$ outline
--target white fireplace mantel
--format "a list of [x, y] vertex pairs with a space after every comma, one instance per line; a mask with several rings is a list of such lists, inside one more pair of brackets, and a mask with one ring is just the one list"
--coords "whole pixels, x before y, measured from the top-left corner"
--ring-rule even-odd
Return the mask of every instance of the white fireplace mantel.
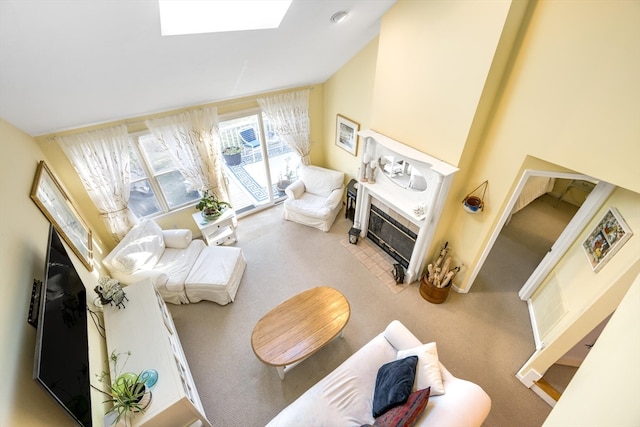
[[[410, 283], [420, 278], [425, 267], [427, 251], [431, 243], [438, 222], [454, 175], [458, 168], [403, 144], [386, 136], [371, 130], [364, 130], [358, 133], [363, 139], [363, 148], [361, 152], [361, 168], [372, 161], [379, 165], [378, 160], [384, 156], [407, 162], [425, 178], [427, 188], [422, 191], [411, 190], [398, 184], [376, 167], [375, 182], [359, 180], [354, 221], [354, 227], [360, 229], [362, 238], [367, 235], [371, 198], [377, 199], [418, 227], [417, 238], [405, 276], [405, 282]], [[423, 208], [423, 214], [416, 214], [415, 208], [419, 206]]]

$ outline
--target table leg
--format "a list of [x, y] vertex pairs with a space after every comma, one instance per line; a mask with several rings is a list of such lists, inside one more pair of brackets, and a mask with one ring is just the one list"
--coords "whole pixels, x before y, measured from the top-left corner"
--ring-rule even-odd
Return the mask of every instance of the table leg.
[[284, 380], [285, 372], [285, 367], [283, 366], [277, 366], [276, 369], [278, 373], [280, 379], [283, 380]]

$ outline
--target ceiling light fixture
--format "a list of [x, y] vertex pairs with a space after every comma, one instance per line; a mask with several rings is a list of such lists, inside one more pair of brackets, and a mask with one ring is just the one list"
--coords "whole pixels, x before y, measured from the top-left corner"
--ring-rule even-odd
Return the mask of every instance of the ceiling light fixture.
[[342, 21], [347, 18], [348, 14], [348, 12], [344, 11], [340, 11], [335, 13], [331, 16], [330, 21], [335, 24], [336, 24]]
[[230, 0], [159, 0], [161, 31], [162, 36], [205, 33], [278, 28], [293, 0], [246, 0], [242, 1]]

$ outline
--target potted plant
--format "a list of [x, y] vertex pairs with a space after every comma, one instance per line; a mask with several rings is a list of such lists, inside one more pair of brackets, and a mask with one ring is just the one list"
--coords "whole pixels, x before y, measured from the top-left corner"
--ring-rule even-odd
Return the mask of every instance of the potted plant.
[[[117, 424], [123, 416], [126, 424], [132, 413], [137, 412], [143, 413], [151, 401], [151, 392], [147, 386], [142, 374], [129, 373], [119, 374], [117, 363], [121, 353], [112, 352], [110, 356], [110, 360], [113, 365], [113, 373], [117, 378], [112, 382], [108, 381], [109, 373], [105, 371], [98, 375], [100, 381], [109, 385], [108, 393], [93, 386], [91, 386], [109, 397], [102, 403], [111, 403], [112, 407], [107, 412], [107, 414], [115, 413], [113, 424]], [[127, 359], [131, 355], [131, 351], [126, 353]], [[126, 359], [122, 366], [126, 363]]]
[[231, 166], [235, 166], [241, 164], [241, 158], [242, 148], [238, 145], [233, 145], [222, 148], [222, 154], [224, 159], [227, 165]]
[[224, 201], [219, 200], [216, 195], [208, 190], [205, 190], [203, 196], [195, 208], [202, 212], [203, 217], [209, 220], [218, 218], [224, 211], [226, 209], [232, 205]]

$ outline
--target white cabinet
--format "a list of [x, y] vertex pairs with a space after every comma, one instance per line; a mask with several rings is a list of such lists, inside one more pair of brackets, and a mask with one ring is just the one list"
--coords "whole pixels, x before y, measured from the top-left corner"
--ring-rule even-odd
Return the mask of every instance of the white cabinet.
[[235, 212], [231, 209], [226, 209], [224, 213], [219, 217], [213, 220], [208, 220], [203, 217], [201, 212], [197, 212], [192, 215], [194, 221], [201, 232], [203, 237], [209, 246], [213, 246], [232, 243], [237, 241], [237, 237], [235, 227]]
[[124, 288], [127, 299], [124, 309], [111, 306], [104, 306], [104, 316], [108, 354], [132, 352], [121, 371], [139, 373], [147, 369], [155, 369], [158, 373], [157, 383], [151, 388], [152, 400], [144, 413], [136, 414], [133, 420], [132, 426], [164, 426], [171, 427], [196, 425], [211, 426], [207, 419], [171, 316], [166, 304], [148, 279]]

